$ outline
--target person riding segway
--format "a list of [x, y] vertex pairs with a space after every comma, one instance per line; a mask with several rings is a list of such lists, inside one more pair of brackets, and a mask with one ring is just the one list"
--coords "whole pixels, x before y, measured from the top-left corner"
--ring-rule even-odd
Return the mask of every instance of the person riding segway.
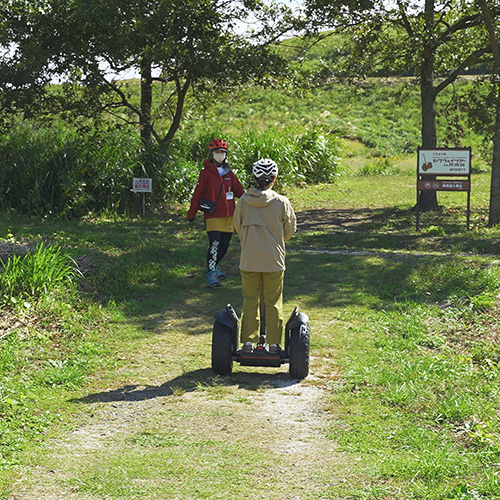
[[282, 309], [285, 262], [285, 242], [291, 238], [296, 230], [296, 217], [290, 202], [286, 197], [278, 194], [272, 189], [277, 179], [278, 168], [275, 162], [269, 159], [261, 159], [253, 165], [253, 174], [256, 187], [249, 190], [238, 202], [233, 217], [234, 225], [241, 241], [240, 272], [242, 281], [243, 307], [241, 322], [241, 338], [244, 352], [252, 352], [254, 345], [258, 341], [260, 319], [259, 306], [262, 297], [265, 307], [266, 337], [270, 352], [279, 353], [283, 326], [283, 313]]
[[285, 266], [285, 242], [292, 237], [296, 230], [296, 217], [289, 200], [272, 189], [277, 179], [278, 167], [272, 159], [261, 159], [253, 165], [253, 176], [257, 187], [249, 189], [239, 200], [233, 218], [235, 228], [240, 237], [241, 246], [240, 271], [242, 280], [243, 308], [241, 323], [241, 348], [237, 349], [239, 320], [233, 308], [229, 304], [225, 310], [217, 312], [213, 332], [212, 355], [212, 367], [215, 373], [226, 374], [231, 372], [233, 359], [245, 365], [258, 366], [279, 366], [283, 363], [290, 362], [290, 374], [296, 378], [305, 378], [309, 369], [309, 328], [307, 315], [295, 309], [285, 327], [285, 343], [282, 349], [283, 317], [283, 285]]

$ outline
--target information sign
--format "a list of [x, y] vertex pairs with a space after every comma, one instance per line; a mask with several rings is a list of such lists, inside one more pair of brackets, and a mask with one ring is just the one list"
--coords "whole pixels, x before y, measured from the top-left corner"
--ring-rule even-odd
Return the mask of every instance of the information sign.
[[470, 147], [466, 149], [419, 149], [418, 158], [418, 173], [421, 175], [447, 175], [464, 176], [470, 174], [471, 154]]
[[430, 149], [418, 148], [417, 173], [417, 186], [416, 227], [419, 231], [420, 207], [420, 194], [424, 191], [467, 191], [467, 229], [469, 229], [470, 213], [471, 166], [471, 148], [453, 148], [455, 149], [438, 148]]
[[150, 178], [133, 178], [133, 191], [136, 192], [152, 192], [152, 179]]

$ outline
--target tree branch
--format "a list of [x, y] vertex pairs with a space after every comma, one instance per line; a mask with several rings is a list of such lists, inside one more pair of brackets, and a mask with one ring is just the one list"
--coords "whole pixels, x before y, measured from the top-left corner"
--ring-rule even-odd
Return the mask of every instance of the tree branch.
[[183, 85], [181, 82], [181, 78], [177, 76], [175, 80], [176, 88], [177, 102], [175, 111], [171, 125], [166, 135], [160, 142], [163, 146], [168, 146], [171, 142], [174, 136], [180, 125], [185, 101], [186, 95], [190, 86], [190, 79], [187, 77]]
[[411, 39], [414, 35], [414, 32], [406, 12], [402, 3], [402, 2], [398, 1], [397, 3], [398, 7], [404, 27]]
[[[127, 98], [124, 92], [116, 85], [114, 83], [107, 80], [103, 76], [102, 81], [114, 92], [120, 96], [121, 100], [121, 105], [127, 108], [137, 115], [139, 121], [129, 122], [122, 117], [119, 117], [126, 123], [131, 123], [135, 125], [146, 119], [140, 108], [137, 107], [131, 104]], [[150, 124], [151, 128], [150, 129], [153, 136], [158, 143], [162, 142], [161, 138], [154, 128], [152, 124]], [[120, 104], [116, 103], [115, 102], [114, 106], [120, 106]]]
[[452, 35], [458, 32], [477, 26], [481, 25], [482, 21], [481, 17], [479, 14], [462, 17], [459, 21], [454, 24], [450, 25], [441, 18], [435, 25], [441, 24], [445, 25], [447, 29], [439, 36], [439, 40], [444, 43]]
[[477, 50], [471, 54], [456, 68], [438, 85], [434, 89], [437, 94], [454, 81], [465, 69], [471, 65], [477, 63], [481, 56], [491, 51], [489, 46]]

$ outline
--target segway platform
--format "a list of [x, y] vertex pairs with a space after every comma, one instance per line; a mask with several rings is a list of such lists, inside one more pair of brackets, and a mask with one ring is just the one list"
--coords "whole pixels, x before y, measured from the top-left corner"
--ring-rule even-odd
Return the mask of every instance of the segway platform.
[[233, 360], [238, 362], [244, 366], [261, 366], [278, 367], [287, 362], [288, 362], [288, 358], [285, 357], [285, 353], [283, 351], [275, 354], [268, 351], [264, 345], [258, 344], [252, 352], [245, 352], [240, 348], [233, 357]]
[[216, 313], [212, 337], [212, 369], [216, 375], [228, 375], [232, 373], [233, 362], [237, 362], [244, 366], [254, 366], [277, 367], [289, 362], [289, 372], [292, 378], [302, 379], [308, 376], [309, 370], [309, 352], [310, 330], [307, 314], [298, 311], [298, 306], [293, 311], [285, 327], [284, 338], [284, 345], [279, 353], [270, 353], [266, 347], [265, 340], [265, 332], [261, 331], [259, 343], [252, 352], [245, 352], [239, 347], [239, 319], [232, 306], [228, 304], [226, 308]]

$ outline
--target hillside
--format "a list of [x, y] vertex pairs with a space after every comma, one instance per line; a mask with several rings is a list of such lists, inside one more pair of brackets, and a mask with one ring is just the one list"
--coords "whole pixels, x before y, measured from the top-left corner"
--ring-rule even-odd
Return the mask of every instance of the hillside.
[[[420, 130], [421, 125], [419, 89], [415, 87], [413, 79], [395, 78], [371, 78], [354, 87], [334, 83], [304, 92], [253, 88], [243, 89], [226, 100], [222, 99], [210, 112], [203, 114], [200, 122], [209, 130], [225, 131], [236, 135], [244, 130], [264, 130], [277, 128], [293, 135], [293, 130], [313, 129], [345, 139], [357, 141], [367, 147], [366, 155], [389, 157], [412, 155], [421, 143]], [[443, 93], [438, 100], [438, 147], [472, 147], [477, 157], [487, 163], [491, 154], [488, 141], [484, 142], [484, 137], [474, 132], [467, 116], [461, 106], [453, 104], [452, 97], [463, 96], [470, 90], [471, 82], [470, 78], [463, 78], [455, 88]], [[185, 124], [185, 132], [190, 133], [197, 130], [200, 124], [197, 119]]]

